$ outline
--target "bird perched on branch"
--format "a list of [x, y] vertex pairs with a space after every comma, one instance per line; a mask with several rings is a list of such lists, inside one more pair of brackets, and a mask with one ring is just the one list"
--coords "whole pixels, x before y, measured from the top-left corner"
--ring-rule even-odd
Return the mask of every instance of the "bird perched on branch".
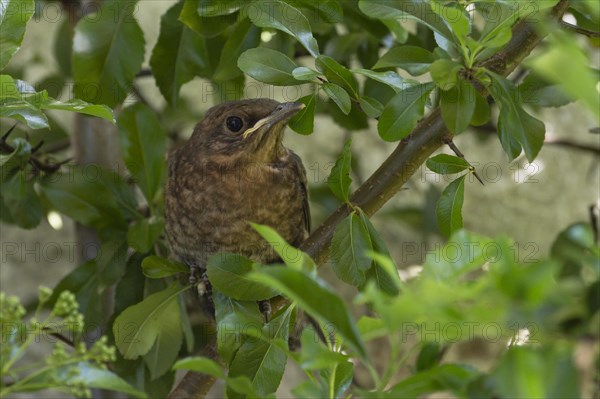
[[211, 108], [196, 127], [189, 141], [170, 154], [165, 199], [166, 233], [172, 252], [195, 273], [203, 274], [209, 257], [217, 252], [232, 252], [241, 254], [263, 264], [278, 261], [277, 255], [248, 223], [253, 222], [270, 226], [292, 245], [299, 246], [307, 236], [310, 229], [306, 174], [300, 158], [281, 143], [287, 122], [305, 105], [296, 102], [280, 103], [266, 98], [229, 102]]

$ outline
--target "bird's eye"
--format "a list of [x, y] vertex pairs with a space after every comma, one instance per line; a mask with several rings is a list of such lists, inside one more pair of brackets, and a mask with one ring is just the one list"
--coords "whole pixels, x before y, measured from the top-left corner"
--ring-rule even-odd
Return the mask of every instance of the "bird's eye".
[[232, 116], [227, 118], [226, 122], [227, 128], [233, 132], [237, 132], [242, 128], [243, 124], [243, 123], [242, 119], [236, 116]]

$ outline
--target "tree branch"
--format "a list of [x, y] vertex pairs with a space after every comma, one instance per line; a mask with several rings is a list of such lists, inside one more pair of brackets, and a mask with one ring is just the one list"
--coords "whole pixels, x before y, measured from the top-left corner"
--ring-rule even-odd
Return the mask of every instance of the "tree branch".
[[[436, 150], [444, 143], [444, 136], [450, 134], [441, 117], [440, 109], [436, 108], [420, 121], [407, 138], [401, 141], [394, 151], [374, 173], [352, 195], [350, 199], [351, 203], [361, 208], [368, 216], [372, 215], [391, 199], [429, 157]], [[538, 35], [533, 25], [525, 20], [519, 20], [512, 29], [512, 38], [505, 48], [479, 65], [505, 76], [514, 70], [521, 62], [544, 38]], [[349, 215], [351, 208], [344, 203], [320, 226], [310, 236], [300, 248], [309, 254], [320, 268], [328, 258], [330, 242], [337, 224]], [[205, 375], [195, 376], [189, 371], [169, 398], [179, 399], [196, 398], [203, 398], [205, 394], [189, 394], [192, 390], [184, 388], [196, 383]], [[561, 18], [568, 7], [568, 0], [561, 0], [551, 11], [551, 17], [555, 19]], [[274, 312], [289, 304], [289, 299], [277, 297], [271, 300]], [[189, 395], [173, 396], [174, 392], [185, 392]]]
[[600, 155], [600, 147], [593, 146], [571, 141], [566, 139], [553, 139], [552, 138], [544, 140], [544, 144], [551, 145], [556, 145], [569, 148], [591, 153], [595, 155]]
[[592, 38], [600, 38], [600, 32], [587, 29], [569, 23], [561, 20], [560, 23], [559, 21], [561, 27], [565, 29], [573, 32], [579, 34]]
[[[409, 179], [434, 151], [438, 149], [443, 143], [445, 135], [450, 135], [441, 117], [440, 109], [436, 108], [418, 124], [408, 137], [400, 142], [394, 151], [363, 185], [359, 187], [350, 198], [351, 203], [361, 208], [370, 216], [382, 207]], [[505, 48], [488, 59], [482, 62], [480, 66], [485, 67], [496, 73], [506, 76], [512, 72], [522, 61], [541, 41], [543, 37], [537, 34], [534, 26], [526, 20], [519, 20], [512, 29], [512, 38]], [[347, 217], [351, 210], [345, 203], [337, 209], [304, 243], [301, 248], [315, 259], [317, 264], [322, 265], [327, 258], [330, 242], [335, 228], [340, 221]], [[560, 19], [568, 7], [568, 0], [561, 0], [551, 11], [551, 18]]]

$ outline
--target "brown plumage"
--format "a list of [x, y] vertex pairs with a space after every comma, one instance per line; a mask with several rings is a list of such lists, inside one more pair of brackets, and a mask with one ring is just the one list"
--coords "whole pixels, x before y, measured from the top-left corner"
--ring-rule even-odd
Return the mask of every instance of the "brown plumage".
[[225, 251], [239, 253], [262, 263], [275, 262], [277, 258], [273, 250], [251, 227], [248, 222], [253, 222], [268, 225], [276, 230], [292, 245], [297, 246], [307, 237], [310, 227], [305, 170], [299, 157], [281, 143], [288, 120], [304, 106], [299, 103], [280, 103], [267, 99], [256, 99], [224, 103], [211, 108], [196, 127], [190, 140], [168, 156], [169, 171], [166, 185], [165, 200], [166, 232], [173, 253], [183, 262], [193, 268], [204, 269], [208, 259], [212, 254]]

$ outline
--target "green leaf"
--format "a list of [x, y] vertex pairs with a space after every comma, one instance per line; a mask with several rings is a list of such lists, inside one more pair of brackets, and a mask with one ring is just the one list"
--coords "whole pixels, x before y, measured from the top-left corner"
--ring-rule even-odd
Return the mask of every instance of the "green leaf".
[[136, 209], [137, 205], [133, 191], [129, 185], [114, 171], [108, 170], [92, 164], [85, 167], [74, 167], [67, 173], [55, 173], [41, 181], [41, 190], [54, 209], [85, 225], [95, 227], [100, 230], [109, 226], [116, 227], [123, 230], [127, 230], [128, 224], [127, 219], [136, 219], [141, 217]]
[[366, 280], [366, 272], [372, 265], [372, 259], [365, 254], [366, 251], [372, 251], [373, 249], [368, 231], [361, 221], [359, 216], [353, 212], [336, 226], [333, 236], [331, 246], [331, 256], [332, 266], [338, 278], [347, 283], [357, 286], [361, 286], [365, 284]]
[[310, 24], [304, 15], [297, 9], [288, 4], [278, 0], [259, 0], [253, 3], [252, 12], [247, 13], [250, 19], [256, 26], [264, 28], [271, 28], [279, 30], [288, 34], [296, 38], [306, 49], [313, 57], [319, 56], [319, 50], [317, 42], [312, 34]]
[[346, 391], [352, 382], [352, 379], [354, 375], [354, 364], [349, 361], [345, 361], [336, 365], [335, 369], [327, 369], [321, 370], [320, 374], [323, 378], [325, 380], [330, 382], [330, 390], [334, 393], [333, 398], [343, 398]]
[[407, 41], [409, 36], [409, 32], [405, 28], [400, 20], [392, 19], [382, 19], [381, 21], [390, 31], [393, 35], [396, 43], [404, 44]]
[[[68, 18], [64, 18], [59, 22], [60, 26], [55, 37], [52, 51], [59, 68], [61, 78], [72, 77], [72, 67], [71, 63], [72, 55], [72, 46], [65, 46], [64, 43], [72, 43], [73, 34], [72, 27], [72, 22]], [[54, 96], [58, 98], [58, 95]]]
[[466, 170], [470, 168], [470, 164], [463, 159], [458, 157], [446, 154], [439, 154], [431, 158], [426, 161], [426, 166], [431, 170], [436, 173], [445, 175], [448, 174], [454, 174]]
[[[520, 17], [519, 13], [523, 13], [521, 7], [515, 7], [515, 3], [479, 2], [476, 5], [477, 11], [485, 18], [485, 25], [480, 37], [485, 40], [495, 37], [498, 32], [506, 27], [510, 28]], [[538, 2], [538, 7], [543, 2]]]
[[385, 336], [389, 333], [382, 319], [368, 316], [362, 316], [357, 323], [358, 330], [360, 331], [360, 334], [365, 341], [369, 341], [373, 339], [378, 338]]
[[178, 19], [183, 7], [183, 2], [179, 2], [173, 6], [161, 17], [160, 34], [150, 59], [150, 65], [158, 87], [164, 97], [171, 106], [176, 106], [178, 101], [181, 86], [191, 80], [196, 76], [208, 76], [209, 67], [208, 56], [204, 38], [185, 25]]
[[552, 258], [560, 261], [563, 265], [563, 269], [572, 269], [574, 274], [579, 275], [586, 267], [590, 270], [600, 270], [600, 249], [594, 240], [594, 233], [591, 226], [585, 223], [576, 223], [571, 225], [560, 233], [552, 244], [551, 251]]
[[352, 97], [358, 99], [358, 84], [356, 79], [350, 71], [332, 58], [327, 56], [320, 56], [316, 58], [315, 64], [318, 70], [325, 75], [329, 82], [340, 86], [350, 93]]
[[126, 3], [118, 0], [107, 0], [98, 11], [80, 19], [76, 26], [73, 41], [73, 76], [75, 81], [74, 94], [78, 98], [95, 103], [104, 104], [114, 107], [124, 101], [132, 84], [136, 73], [140, 70], [144, 57], [144, 34], [133, 16], [137, 2], [130, 0]]
[[138, 103], [123, 110], [119, 116], [118, 121], [121, 145], [126, 166], [132, 174], [151, 207], [153, 207], [156, 195], [162, 188], [165, 178], [166, 163], [165, 159], [166, 147], [166, 134], [162, 128], [155, 114], [146, 105]]
[[301, 345], [302, 351], [299, 352], [298, 361], [300, 367], [304, 370], [320, 370], [325, 368], [334, 367], [339, 363], [348, 361], [348, 357], [338, 352], [333, 351], [322, 343], [319, 335], [312, 326], [306, 326], [302, 332], [301, 337]]
[[[115, 337], [115, 344], [125, 359], [134, 359], [147, 353], [151, 350], [157, 340], [163, 335], [170, 341], [177, 335], [182, 335], [180, 323], [175, 324], [163, 323], [164, 320], [168, 321], [171, 314], [176, 313], [179, 319], [179, 303], [176, 297], [190, 287], [181, 287], [175, 284], [162, 291], [152, 294], [139, 303], [129, 307], [118, 316], [113, 324], [113, 333]], [[178, 352], [182, 341], [179, 341], [179, 346], [170, 348], [169, 353]], [[174, 361], [175, 357], [170, 360]]]
[[48, 97], [48, 101], [40, 105], [40, 109], [47, 109], [64, 110], [97, 117], [113, 122], [114, 124], [115, 120], [112, 109], [104, 105], [95, 105], [79, 99], [73, 99], [66, 102], [61, 102]]
[[345, 202], [349, 202], [350, 187], [352, 180], [350, 176], [351, 166], [351, 147], [352, 141], [350, 138], [344, 145], [342, 152], [338, 158], [327, 179], [327, 183], [330, 189], [338, 199]]
[[252, 381], [247, 376], [243, 376], [232, 377], [228, 377], [226, 381], [228, 391], [227, 392], [227, 397], [233, 396], [234, 397], [260, 398], [269, 399], [274, 399], [274, 394], [263, 396], [259, 395], [254, 389]]
[[241, 54], [238, 60], [238, 66], [242, 71], [258, 81], [274, 85], [285, 86], [303, 84], [304, 82], [294, 79], [293, 75], [293, 71], [297, 66], [291, 59], [284, 54], [275, 50], [260, 47], [258, 48], [250, 49]]
[[251, 329], [257, 331], [261, 331], [264, 322], [264, 318], [259, 309], [256, 301], [238, 301], [226, 296], [217, 290], [213, 290], [213, 300], [215, 307], [215, 318], [217, 322], [217, 344], [219, 356], [225, 364], [229, 365], [237, 351], [246, 339], [245, 332]]
[[143, 259], [142, 264], [141, 263], [143, 273], [147, 277], [157, 279], [174, 275], [178, 273], [189, 273], [189, 268], [183, 264], [169, 259], [162, 258], [158, 256], [151, 255]]
[[413, 19], [424, 24], [436, 32], [447, 38], [452, 38], [452, 34], [448, 28], [438, 16], [433, 11], [430, 3], [418, 0], [393, 2], [388, 0], [360, 0], [358, 5], [361, 11], [366, 15], [370, 17], [384, 20], [385, 19]]
[[0, 196], [10, 215], [13, 222], [19, 226], [26, 229], [30, 229], [38, 226], [42, 218], [43, 214], [41, 203], [33, 185], [35, 181], [29, 177], [29, 172], [22, 169], [2, 184], [0, 191]]
[[312, 277], [306, 272], [278, 266], [273, 266], [261, 269], [252, 273], [252, 277], [278, 290], [284, 295], [294, 301], [321, 323], [331, 323], [336, 327], [336, 331], [352, 349], [356, 351], [360, 357], [364, 359], [366, 355], [363, 343], [349, 312], [344, 303], [334, 290], [316, 276]]
[[80, 384], [93, 389], [99, 389], [120, 392], [134, 397], [143, 399], [147, 398], [147, 394], [133, 387], [127, 382], [114, 373], [110, 371], [87, 362], [78, 362], [75, 366], [78, 373], [74, 376], [69, 371], [73, 369], [68, 366], [61, 368], [51, 370], [59, 384], [70, 386]]
[[380, 137], [386, 141], [396, 141], [404, 138], [410, 133], [424, 113], [425, 104], [429, 94], [434, 87], [433, 82], [411, 87], [401, 91], [392, 98], [385, 107], [378, 122], [378, 130]]
[[422, 347], [417, 358], [416, 364], [416, 368], [417, 372], [420, 372], [431, 369], [432, 367], [437, 366], [444, 352], [438, 342], [425, 342]]
[[324, 383], [320, 383], [314, 379], [310, 380], [306, 380], [299, 384], [294, 387], [291, 391], [295, 398], [301, 399], [308, 398], [321, 398], [328, 397], [329, 393], [328, 388]]
[[351, 109], [349, 114], [347, 116], [335, 103], [327, 101], [324, 105], [325, 112], [331, 116], [336, 124], [345, 129], [352, 131], [367, 129], [369, 127], [367, 117], [360, 109], [359, 105], [353, 101], [351, 104]]
[[429, 71], [430, 65], [434, 62], [435, 58], [433, 54], [421, 47], [413, 46], [400, 46], [391, 49], [379, 59], [377, 63], [372, 67], [375, 69], [389, 67], [398, 67], [405, 70], [414, 76], [421, 75]]
[[243, 73], [237, 65], [237, 61], [240, 55], [248, 49], [257, 47], [260, 42], [260, 36], [261, 30], [250, 23], [248, 19], [244, 18], [234, 27], [223, 47], [219, 61], [212, 79], [219, 81], [227, 81], [242, 76]]
[[568, 96], [560, 85], [551, 83], [535, 73], [531, 72], [523, 80], [518, 87], [519, 95], [523, 102], [525, 104], [542, 107], [561, 107], [573, 101], [570, 96]]
[[97, 322], [104, 322], [104, 317], [101, 307], [101, 299], [99, 285], [99, 277], [97, 264], [95, 260], [90, 260], [77, 267], [64, 277], [60, 281], [55, 287], [54, 292], [47, 305], [49, 307], [53, 307], [61, 292], [67, 290], [75, 294], [79, 307], [80, 312], [84, 315], [85, 322], [91, 324]]
[[370, 70], [358, 68], [351, 71], [368, 77], [374, 80], [385, 84], [391, 87], [397, 93], [403, 90], [407, 89], [420, 83], [416, 81], [410, 81], [405, 79], [400, 76], [395, 72], [391, 71], [379, 72], [375, 72]]
[[[16, 101], [11, 101], [0, 105], [0, 117], [5, 118], [10, 118], [15, 119], [24, 123], [29, 127], [33, 129], [49, 128], [49, 123], [47, 117], [43, 114], [39, 108], [23, 100], [18, 100]], [[0, 82], [1, 85], [5, 82]]]
[[316, 99], [317, 93], [315, 93], [310, 95], [302, 97], [296, 101], [301, 102], [306, 106], [301, 110], [289, 121], [288, 125], [290, 128], [298, 133], [305, 135], [311, 134], [314, 130], [314, 119], [316, 103]]
[[448, 90], [441, 90], [440, 94], [441, 100], [441, 109], [442, 117], [449, 130], [454, 134], [458, 134], [462, 132], [467, 128], [473, 117], [476, 104], [476, 90], [472, 84], [460, 78], [456, 85]]
[[[263, 326], [259, 340], [251, 339], [246, 340], [236, 353], [230, 365], [228, 377], [233, 378], [244, 376], [249, 377], [254, 391], [260, 398], [276, 392], [284, 373], [287, 357], [286, 351], [280, 347], [280, 342], [284, 344], [287, 350], [287, 344], [290, 326], [290, 318], [293, 307], [289, 306], [286, 309]], [[247, 396], [234, 393], [233, 389], [228, 389], [227, 394], [228, 398], [246, 398]]]
[[3, 102], [8, 99], [18, 100], [22, 99], [22, 94], [17, 85], [17, 81], [12, 78], [12, 77], [8, 75], [0, 74], [0, 99]]
[[439, 59], [432, 63], [430, 69], [431, 75], [433, 79], [442, 90], [448, 90], [451, 88], [456, 86], [458, 81], [458, 73], [463, 67], [462, 65], [451, 60], [445, 59]]
[[588, 58], [574, 39], [567, 35], [558, 33], [552, 37], [549, 43], [550, 45], [546, 51], [527, 60], [526, 64], [530, 67], [537, 73], [546, 79], [557, 84], [572, 98], [581, 100], [583, 104], [589, 108], [598, 120], [600, 120], [600, 97], [597, 90], [598, 78], [590, 71]]
[[359, 47], [365, 40], [365, 35], [361, 32], [354, 32], [338, 36], [334, 36], [329, 40], [327, 42], [324, 50], [324, 54], [337, 60], [347, 63], [352, 55], [357, 53]]
[[382, 104], [376, 99], [371, 97], [365, 96], [360, 97], [360, 104], [361, 108], [369, 117], [374, 118], [379, 118], [384, 108]]
[[212, 17], [231, 14], [240, 9], [240, 8], [244, 3], [239, 0], [220, 0], [216, 2], [212, 0], [200, 0], [198, 2], [197, 13], [202, 16], [207, 17]]
[[517, 88], [509, 81], [503, 77], [492, 72], [488, 72], [493, 80], [493, 86], [492, 95], [500, 106], [500, 112], [498, 120], [498, 131], [502, 145], [510, 160], [514, 159], [521, 152], [521, 146], [524, 150], [527, 158], [531, 163], [539, 152], [544, 142], [545, 128], [543, 123], [526, 112], [519, 101], [518, 92]]
[[256, 282], [248, 277], [249, 273], [260, 266], [253, 261], [241, 255], [227, 252], [221, 252], [210, 257], [207, 263], [206, 273], [213, 287], [217, 289], [222, 293], [236, 300], [249, 301], [255, 301], [268, 299], [279, 294], [270, 288]]
[[441, 17], [443, 21], [457, 39], [461, 44], [470, 32], [470, 22], [469, 15], [461, 5], [453, 6], [447, 6], [434, 2], [431, 5], [432, 9], [437, 15]]
[[142, 261], [144, 257], [141, 253], [133, 253], [127, 260], [125, 273], [116, 285], [114, 297], [115, 304], [113, 314], [115, 317], [128, 307], [142, 301], [144, 297], [144, 292], [146, 280], [142, 272]]
[[254, 223], [250, 223], [253, 228], [270, 244], [277, 254], [284, 262], [289, 267], [294, 269], [311, 271], [315, 270], [316, 266], [310, 256], [286, 242], [276, 230], [266, 225], [262, 225]]
[[125, 240], [124, 234], [117, 234], [112, 236], [109, 240], [102, 242], [99, 253], [96, 260], [98, 267], [98, 272], [99, 282], [105, 286], [109, 286], [119, 281], [121, 277], [125, 274], [125, 270], [127, 262], [127, 244]]
[[365, 213], [360, 209], [360, 219], [364, 227], [368, 232], [372, 247], [374, 252], [368, 252], [364, 253], [373, 259], [373, 266], [367, 270], [366, 275], [367, 281], [373, 281], [378, 289], [391, 296], [399, 295], [401, 282], [398, 273], [398, 267], [394, 262], [385, 243]]
[[462, 277], [467, 273], [478, 269], [491, 260], [488, 251], [490, 247], [494, 245], [493, 241], [487, 237], [471, 233], [465, 230], [458, 230], [451, 235], [445, 245], [437, 250], [427, 254], [423, 267], [423, 276], [428, 279], [439, 281], [452, 281]]
[[580, 373], [574, 365], [572, 352], [569, 348], [553, 347], [536, 348], [523, 346], [517, 346], [507, 349], [493, 374], [493, 382], [498, 393], [503, 397], [544, 398], [542, 397], [570, 398], [581, 397], [579, 386]]
[[322, 88], [328, 96], [329, 98], [333, 100], [344, 114], [348, 115], [351, 109], [351, 100], [347, 92], [341, 87], [333, 83], [323, 83]]
[[303, 81], [311, 81], [315, 79], [316, 77], [320, 75], [318, 72], [311, 69], [307, 67], [302, 66], [295, 68], [292, 72], [292, 73], [295, 79]]
[[465, 174], [450, 183], [442, 193], [436, 207], [436, 216], [440, 230], [445, 236], [449, 236], [455, 231], [461, 229], [463, 225], [462, 214], [462, 208], [464, 197], [464, 186]]
[[138, 252], [143, 253], [149, 252], [152, 248], [154, 244], [163, 232], [164, 228], [164, 222], [161, 218], [152, 217], [149, 219], [144, 219], [134, 222], [130, 227], [127, 234], [127, 241], [129, 245]]
[[493, 49], [497, 49], [504, 46], [511, 40], [512, 36], [512, 29], [508, 26], [503, 26], [503, 27], [494, 32], [486, 37], [481, 43], [484, 47]]
[[32, 148], [29, 142], [23, 138], [17, 137], [9, 143], [14, 149], [14, 151], [8, 154], [0, 154], [0, 182], [4, 182], [11, 174], [12, 171], [17, 168], [22, 168], [26, 165], [30, 158]]
[[[207, 17], [201, 16], [201, 10], [209, 4], [203, 0], [185, 0], [179, 19], [191, 29], [205, 37], [215, 37], [219, 35], [236, 22], [238, 15], [237, 11], [230, 14], [224, 14]], [[213, 2], [215, 6], [220, 7], [221, 3]]]
[[476, 378], [479, 374], [476, 369], [468, 365], [450, 364], [443, 364], [418, 373], [404, 379], [395, 385], [388, 391], [389, 397], [399, 398], [410, 397], [420, 397], [432, 393], [443, 391], [448, 391], [459, 396], [463, 394], [468, 384]]
[[204, 357], [187, 357], [179, 360], [173, 365], [173, 369], [178, 370], [184, 369], [213, 376], [216, 378], [223, 379], [226, 377], [224, 372], [221, 366], [216, 362], [208, 358]]
[[475, 107], [472, 118], [470, 124], [474, 126], [480, 126], [486, 124], [490, 120], [491, 116], [491, 109], [488, 103], [486, 98], [484, 97], [476, 90], [475, 93]]
[[51, 109], [71, 111], [100, 117], [108, 120], [114, 122], [112, 110], [106, 106], [90, 104], [82, 100], [74, 99], [64, 103], [49, 97], [45, 90], [37, 92], [25, 82], [18, 80], [13, 80], [9, 75], [0, 75], [0, 116], [16, 119], [25, 123], [32, 129], [50, 128], [48, 118], [42, 112], [43, 109]]
[[11, 58], [19, 49], [25, 33], [27, 23], [33, 15], [35, 10], [35, 4], [33, 0], [3, 0], [0, 6], [0, 30], [2, 33], [0, 36], [0, 71], [9, 63]]
[[181, 313], [179, 310], [179, 302], [176, 300], [171, 303], [160, 317], [160, 321], [162, 325], [157, 334], [154, 344], [148, 353], [144, 354], [144, 362], [150, 373], [153, 380], [161, 376], [171, 369], [173, 364], [177, 358], [183, 339]]
[[103, 105], [96, 105], [88, 103], [82, 100], [74, 99], [64, 103], [51, 98], [45, 90], [37, 92], [25, 82], [18, 80], [13, 80], [9, 75], [0, 75], [0, 116], [9, 117], [20, 120], [33, 129], [46, 128], [50, 127], [47, 117], [40, 111], [46, 109], [65, 110], [100, 117], [114, 123], [114, 117], [111, 109]]
[[[168, 397], [175, 382], [175, 371], [170, 371], [155, 379], [151, 379], [150, 373], [147, 368], [144, 367], [142, 362], [135, 361], [135, 368], [129, 372], [139, 372], [138, 377], [138, 381], [142, 380], [144, 391], [150, 393], [152, 398], [164, 398]], [[132, 376], [129, 378], [133, 378], [133, 374]]]

